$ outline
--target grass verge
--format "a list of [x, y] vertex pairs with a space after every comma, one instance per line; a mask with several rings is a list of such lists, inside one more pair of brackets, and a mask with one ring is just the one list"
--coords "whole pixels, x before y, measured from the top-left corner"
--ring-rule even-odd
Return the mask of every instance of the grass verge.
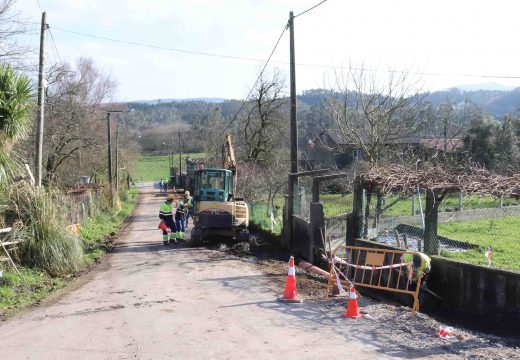
[[[20, 274], [16, 273], [14, 269], [4, 267], [3, 275], [0, 279], [0, 320], [4, 319], [37, 303], [54, 291], [65, 286], [72, 275], [53, 277], [42, 271], [23, 267], [19, 268]], [[118, 230], [126, 219], [130, 216], [137, 202], [137, 189], [131, 189], [126, 201], [122, 201], [120, 210], [114, 209], [98, 213], [97, 215], [86, 220], [82, 225], [80, 236], [85, 250], [84, 264], [88, 266], [99, 260], [105, 254]]]

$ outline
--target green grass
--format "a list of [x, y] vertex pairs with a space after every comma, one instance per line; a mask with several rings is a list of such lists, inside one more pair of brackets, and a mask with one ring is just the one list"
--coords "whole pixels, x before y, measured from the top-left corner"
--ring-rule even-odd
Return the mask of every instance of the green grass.
[[[272, 209], [271, 207], [263, 204], [257, 203], [249, 203], [250, 215], [250, 222], [258, 226], [263, 230], [271, 232], [271, 216], [270, 216]], [[272, 233], [277, 235], [281, 234], [283, 222], [282, 217], [282, 208], [274, 209], [274, 214], [276, 223], [273, 227]]]
[[452, 222], [439, 225], [438, 234], [455, 240], [464, 241], [479, 245], [480, 248], [462, 252], [452, 252], [444, 250], [440, 254], [446, 257], [457, 259], [476, 264], [487, 265], [487, 260], [484, 255], [487, 246], [491, 244], [493, 251], [493, 267], [520, 271], [520, 216], [509, 216], [496, 219], [483, 219], [460, 222]]
[[25, 268], [19, 268], [20, 274], [17, 274], [12, 268], [4, 269], [3, 277], [0, 278], [0, 318], [11, 315], [22, 309], [34, 304], [48, 295], [52, 292], [64, 286], [64, 281], [62, 278], [52, 277], [41, 271]]
[[[20, 268], [20, 274], [15, 273], [14, 269], [4, 267], [3, 277], [0, 278], [0, 318], [11, 315], [36, 303], [54, 291], [65, 286], [69, 277], [64, 275], [53, 277], [42, 271], [26, 268]], [[132, 212], [136, 204], [137, 198], [137, 189], [131, 189], [127, 197], [127, 201], [122, 201], [120, 210], [115, 209], [99, 213], [95, 216], [86, 220], [82, 224], [80, 236], [85, 253], [84, 260], [85, 265], [91, 264], [104, 255], [110, 240], [109, 236], [116, 233], [119, 228]]]
[[137, 189], [131, 189], [126, 197], [126, 201], [121, 201], [121, 209], [112, 209], [99, 213], [95, 216], [88, 219], [82, 223], [80, 235], [84, 248], [87, 264], [91, 264], [102, 256], [109, 245], [111, 235], [115, 235], [121, 225], [131, 214], [136, 205], [137, 197]]
[[[162, 178], [166, 180], [169, 176], [169, 160], [167, 155], [162, 156], [141, 156], [137, 164], [135, 173], [133, 177], [135, 181], [158, 181]], [[194, 158], [201, 158], [205, 157], [205, 153], [196, 153], [192, 154], [183, 154], [182, 159], [182, 166], [185, 170], [186, 163], [186, 159], [188, 156]], [[175, 166], [178, 167], [179, 161], [178, 154], [174, 159]]]

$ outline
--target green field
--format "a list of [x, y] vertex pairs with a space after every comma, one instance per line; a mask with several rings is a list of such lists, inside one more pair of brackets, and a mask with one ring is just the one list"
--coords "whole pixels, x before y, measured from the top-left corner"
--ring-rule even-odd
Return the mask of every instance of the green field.
[[[137, 165], [135, 174], [134, 175], [134, 181], [138, 182], [145, 181], [158, 181], [162, 178], [166, 180], [169, 176], [169, 160], [167, 155], [162, 156], [141, 156]], [[205, 157], [205, 153], [196, 153], [194, 154], [183, 154], [182, 159], [183, 170], [186, 165], [186, 157], [201, 158]], [[178, 166], [179, 157], [178, 154], [175, 158], [175, 166]]]
[[479, 245], [479, 249], [475, 249], [461, 252], [442, 251], [441, 254], [446, 257], [457, 259], [476, 264], [487, 265], [487, 260], [484, 255], [487, 246], [491, 244], [493, 251], [493, 267], [516, 270], [520, 270], [520, 216], [509, 216], [496, 219], [483, 219], [460, 222], [452, 222], [438, 225], [438, 234], [453, 239], [467, 242]]

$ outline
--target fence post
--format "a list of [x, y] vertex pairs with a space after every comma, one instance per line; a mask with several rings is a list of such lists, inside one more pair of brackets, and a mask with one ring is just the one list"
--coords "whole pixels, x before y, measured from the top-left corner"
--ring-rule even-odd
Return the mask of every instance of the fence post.
[[416, 195], [413, 195], [412, 202], [412, 216], [415, 216], [416, 212]]
[[347, 239], [347, 243], [353, 245], [354, 240], [357, 238], [362, 238], [363, 233], [364, 215], [364, 192], [362, 180], [358, 177], [354, 180], [353, 197], [353, 218], [352, 225], [353, 229], [352, 234], [352, 239]]
[[458, 195], [458, 211], [462, 212], [463, 210], [463, 201], [462, 192], [459, 192]]
[[438, 212], [439, 202], [436, 197], [432, 190], [426, 190], [426, 206], [425, 217], [424, 240], [424, 250], [426, 254], [431, 255], [439, 255], [440, 249], [439, 240], [437, 236], [438, 218]]

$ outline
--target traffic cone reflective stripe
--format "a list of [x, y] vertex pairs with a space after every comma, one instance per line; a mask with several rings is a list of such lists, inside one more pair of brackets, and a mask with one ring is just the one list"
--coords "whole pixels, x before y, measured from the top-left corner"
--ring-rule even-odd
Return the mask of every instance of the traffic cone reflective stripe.
[[349, 294], [349, 299], [347, 304], [347, 308], [345, 313], [341, 315], [342, 317], [353, 318], [359, 318], [363, 316], [360, 314], [358, 305], [357, 296], [354, 287], [351, 287]]
[[302, 301], [298, 299], [296, 281], [294, 262], [294, 257], [291, 256], [289, 263], [289, 267], [287, 279], [285, 288], [283, 298], [279, 299], [280, 301], [287, 302], [291, 302], [298, 303]]

